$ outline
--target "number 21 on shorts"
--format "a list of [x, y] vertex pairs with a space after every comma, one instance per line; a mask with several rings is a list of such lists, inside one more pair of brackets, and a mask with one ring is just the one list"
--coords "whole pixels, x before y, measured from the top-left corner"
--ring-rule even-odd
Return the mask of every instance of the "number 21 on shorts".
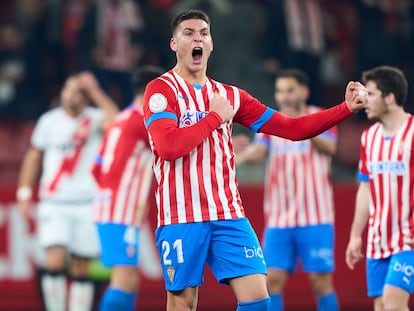
[[164, 265], [172, 265], [172, 261], [176, 259], [177, 263], [181, 264], [184, 263], [184, 257], [182, 245], [182, 239], [177, 239], [172, 243], [172, 247], [175, 251], [176, 255], [175, 259], [173, 253], [171, 253], [171, 246], [169, 242], [167, 241], [163, 241], [162, 244], [162, 251], [163, 255], [162, 256]]

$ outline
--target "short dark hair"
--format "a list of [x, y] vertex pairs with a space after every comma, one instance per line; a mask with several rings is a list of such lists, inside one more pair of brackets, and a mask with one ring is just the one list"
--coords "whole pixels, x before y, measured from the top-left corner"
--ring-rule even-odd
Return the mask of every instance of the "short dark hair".
[[147, 84], [152, 80], [158, 77], [164, 73], [166, 71], [162, 68], [157, 66], [151, 65], [146, 65], [142, 67], [140, 67], [134, 71], [132, 79], [134, 92], [135, 96], [144, 93]]
[[290, 68], [286, 69], [283, 69], [278, 72], [275, 79], [276, 80], [280, 78], [293, 78], [301, 85], [309, 87], [310, 85], [310, 81], [308, 75], [302, 70], [295, 68]]
[[369, 81], [373, 81], [381, 92], [383, 97], [385, 97], [391, 93], [393, 93], [399, 106], [404, 106], [406, 102], [408, 94], [408, 83], [406, 78], [403, 72], [399, 69], [395, 67], [387, 66], [378, 66], [366, 71], [362, 72], [362, 78], [364, 85]]
[[204, 21], [209, 25], [210, 25], [210, 21], [209, 17], [204, 11], [196, 9], [190, 9], [179, 14], [172, 20], [171, 27], [172, 34], [174, 35], [178, 27], [183, 21], [193, 19], [199, 19]]

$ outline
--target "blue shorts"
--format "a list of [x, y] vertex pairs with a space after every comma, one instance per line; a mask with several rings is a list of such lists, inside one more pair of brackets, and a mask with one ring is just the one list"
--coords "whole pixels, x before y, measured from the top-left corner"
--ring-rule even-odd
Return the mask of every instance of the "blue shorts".
[[139, 229], [134, 226], [128, 226], [123, 224], [107, 223], [97, 223], [99, 238], [101, 246], [101, 259], [102, 263], [105, 267], [120, 266], [138, 266], [139, 260], [138, 256], [139, 252], [139, 248], [138, 243], [139, 239]]
[[326, 273], [333, 272], [334, 268], [334, 229], [332, 224], [323, 224], [323, 225], [289, 228], [266, 228], [263, 243], [264, 254], [268, 268], [280, 269], [291, 273], [295, 273], [298, 260], [301, 261], [304, 271], [318, 273]]
[[367, 259], [366, 270], [367, 277], [368, 297], [375, 297], [382, 296], [384, 285], [390, 285], [401, 288], [410, 294], [414, 293], [414, 250], [403, 251], [386, 258], [380, 259]]
[[260, 243], [249, 222], [246, 218], [237, 219], [194, 223], [168, 225], [157, 228], [156, 233], [156, 241], [160, 257], [166, 289], [170, 291], [179, 291], [189, 287], [194, 287], [202, 284], [205, 265], [207, 263], [215, 277], [220, 283], [227, 284], [229, 279], [252, 274], [266, 274], [266, 267]]

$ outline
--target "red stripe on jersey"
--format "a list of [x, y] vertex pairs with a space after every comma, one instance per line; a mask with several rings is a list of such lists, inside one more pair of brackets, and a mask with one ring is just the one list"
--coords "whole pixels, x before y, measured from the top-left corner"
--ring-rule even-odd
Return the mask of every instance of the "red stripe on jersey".
[[46, 191], [50, 193], [54, 192], [65, 175], [72, 176], [73, 173], [80, 160], [83, 148], [89, 136], [91, 129], [91, 121], [89, 118], [85, 118], [80, 121], [78, 126], [71, 139], [71, 143], [73, 143], [73, 151], [64, 158], [61, 163], [60, 167], [57, 171], [54, 178], [51, 180], [50, 184], [46, 186]]

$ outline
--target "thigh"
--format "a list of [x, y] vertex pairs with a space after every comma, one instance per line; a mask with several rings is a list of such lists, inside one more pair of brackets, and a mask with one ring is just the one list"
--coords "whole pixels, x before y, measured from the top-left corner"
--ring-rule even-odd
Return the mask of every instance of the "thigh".
[[175, 224], [167, 225], [157, 228], [156, 233], [156, 242], [160, 257], [161, 265], [166, 288], [169, 291], [181, 291], [189, 287], [196, 287], [202, 284], [205, 263], [210, 243], [210, 235], [208, 223], [188, 223], [184, 224]]
[[71, 222], [70, 218], [66, 216], [65, 210], [65, 206], [51, 204], [45, 203], [40, 203], [38, 207], [37, 216], [38, 227], [37, 228], [37, 233], [40, 246], [47, 249], [56, 246], [61, 246], [68, 249], [70, 243], [71, 237]]
[[254, 274], [266, 274], [266, 267], [262, 250], [258, 239], [249, 222], [246, 218], [209, 222], [211, 233], [211, 243], [208, 255], [207, 261], [213, 273], [218, 281], [222, 283], [228, 283], [228, 279]]
[[263, 241], [264, 255], [266, 262], [267, 267], [270, 269], [277, 269], [293, 273], [296, 267], [297, 255], [296, 247], [294, 239], [294, 228], [266, 228], [265, 233]]
[[301, 259], [304, 271], [314, 273], [331, 273], [334, 269], [334, 232], [333, 225], [329, 224], [320, 225], [303, 227], [297, 229], [295, 238], [298, 246], [298, 255]]
[[92, 205], [90, 204], [71, 206], [67, 209], [72, 219], [72, 237], [70, 247], [70, 252], [77, 256], [81, 257], [90, 258], [98, 258], [100, 250], [99, 247], [98, 233], [95, 224], [93, 220]]
[[382, 259], [374, 259], [368, 258], [366, 262], [366, 275], [367, 279], [368, 297], [374, 297], [382, 296], [386, 277], [388, 272], [389, 267], [390, 257]]
[[388, 273], [385, 282], [386, 285], [390, 285], [401, 289], [409, 294], [412, 294], [414, 290], [414, 251], [410, 250], [411, 251], [404, 251], [393, 255], [390, 261]]
[[139, 229], [135, 226], [130, 226], [122, 224], [108, 223], [98, 223], [97, 226], [101, 250], [101, 258], [102, 262], [105, 267], [124, 266], [137, 267], [139, 263]]

